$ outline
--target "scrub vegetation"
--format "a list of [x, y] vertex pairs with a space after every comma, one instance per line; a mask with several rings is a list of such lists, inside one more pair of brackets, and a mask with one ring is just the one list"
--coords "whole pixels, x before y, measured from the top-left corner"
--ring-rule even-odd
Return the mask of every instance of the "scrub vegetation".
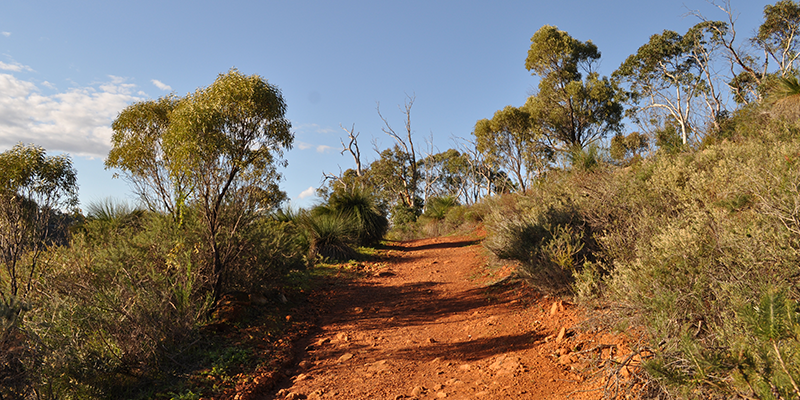
[[[194, 93], [131, 104], [117, 116], [108, 164], [128, 180], [141, 201], [133, 206], [108, 201], [77, 209], [75, 172], [68, 157], [48, 157], [40, 146], [19, 144], [0, 157], [0, 398], [161, 398], [194, 399], [218, 395], [234, 387], [241, 373], [277, 370], [288, 345], [282, 338], [298, 326], [285, 316], [326, 279], [331, 263], [356, 264], [385, 240], [441, 235], [484, 227], [488, 233], [483, 245], [498, 259], [514, 261], [520, 275], [542, 292], [567, 297], [611, 315], [611, 323], [621, 329], [634, 328], [643, 335], [648, 398], [800, 398], [800, 89], [796, 59], [800, 56], [800, 4], [783, 0], [764, 8], [764, 20], [744, 47], [736, 40], [735, 14], [727, 3], [720, 9], [725, 19], [716, 21], [697, 14], [698, 23], [686, 32], [656, 33], [608, 77], [596, 72], [602, 53], [590, 40], [581, 41], [551, 25], [534, 33], [525, 66], [540, 82], [524, 105], [503, 107], [490, 118], [477, 119], [472, 137], [443, 152], [415, 147], [411, 96], [401, 108], [403, 129], [397, 129], [377, 110], [394, 145], [363, 161], [354, 124], [341, 151], [352, 155], [356, 168], [325, 176], [318, 206], [296, 210], [281, 207], [287, 197], [279, 188], [283, 152], [291, 148], [294, 139], [280, 90], [258, 75], [246, 76], [233, 69]], [[630, 132], [623, 123], [640, 128]]]

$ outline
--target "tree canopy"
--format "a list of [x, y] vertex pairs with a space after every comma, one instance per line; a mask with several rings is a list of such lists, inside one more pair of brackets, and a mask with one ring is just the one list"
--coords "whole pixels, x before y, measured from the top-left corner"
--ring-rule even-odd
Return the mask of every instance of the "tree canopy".
[[575, 147], [581, 148], [605, 137], [610, 133], [620, 131], [623, 111], [621, 103], [621, 92], [615, 83], [606, 77], [600, 77], [592, 68], [602, 55], [591, 41], [581, 42], [553, 26], [545, 25], [534, 34], [525, 64], [527, 69], [540, 78], [537, 92], [528, 99], [524, 107], [552, 149], [562, 152], [570, 151]]
[[[13, 302], [25, 281], [29, 290], [34, 275], [38, 256], [51, 237], [52, 222], [58, 213], [73, 211], [77, 206], [77, 175], [70, 158], [66, 155], [48, 156], [41, 146], [17, 144], [11, 149], [0, 154], [0, 260], [6, 269], [5, 273], [0, 273], [0, 299], [6, 307]], [[26, 254], [25, 274], [20, 269], [20, 262]]]
[[105, 165], [122, 169], [140, 190], [140, 194], [156, 193], [166, 209], [180, 210], [182, 203], [196, 205], [206, 226], [206, 238], [210, 246], [215, 283], [215, 292], [218, 296], [225, 264], [234, 253], [225, 238], [233, 237], [246, 218], [259, 209], [274, 209], [286, 196], [277, 186], [280, 175], [275, 167], [286, 164], [281, 159], [284, 150], [291, 148], [294, 139], [289, 121], [285, 118], [286, 105], [279, 89], [258, 75], [244, 75], [234, 68], [226, 73], [219, 75], [213, 84], [181, 98], [170, 97], [134, 104], [125, 109], [113, 124], [115, 132], [112, 151]]
[[473, 133], [476, 138], [476, 150], [484, 154], [486, 163], [498, 169], [506, 171], [514, 177], [514, 183], [523, 193], [535, 177], [543, 172], [552, 157], [552, 152], [541, 143], [541, 131], [535, 126], [531, 116], [526, 110], [510, 106], [503, 109], [496, 112], [491, 120], [485, 119], [479, 120], [476, 124]]

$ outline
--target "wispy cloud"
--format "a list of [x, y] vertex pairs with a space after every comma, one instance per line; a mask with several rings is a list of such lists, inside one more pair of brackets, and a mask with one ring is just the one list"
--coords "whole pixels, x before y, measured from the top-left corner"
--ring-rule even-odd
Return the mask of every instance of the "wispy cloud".
[[160, 81], [155, 79], [151, 80], [151, 81], [155, 86], [161, 90], [166, 91], [172, 91], [172, 87]]
[[314, 145], [306, 142], [298, 141], [297, 140], [296, 146], [301, 150], [315, 149], [317, 153], [326, 153], [331, 151], [335, 148], [327, 145]]
[[2, 31], [4, 32], [0, 32], [0, 34], [1, 34], [6, 37], [10, 37], [11, 36], [11, 32]]
[[327, 127], [322, 127], [317, 124], [313, 123], [307, 123], [303, 124], [293, 125], [294, 130], [299, 133], [314, 133], [325, 134], [337, 132], [337, 130], [333, 128]]
[[301, 192], [298, 196], [299, 199], [302, 199], [314, 196], [315, 194], [316, 189], [313, 187], [309, 187], [309, 188]]
[[[10, 74], [0, 74], [0, 148], [8, 148], [19, 142], [39, 144], [49, 151], [61, 151], [81, 156], [98, 157], [105, 157], [109, 151], [112, 132], [110, 125], [119, 112], [130, 103], [142, 99], [134, 94], [134, 85], [125, 82], [124, 78], [110, 76], [108, 81], [86, 87], [73, 88], [65, 92], [51, 95], [43, 95], [34, 83], [19, 79]], [[50, 87], [49, 83], [42, 86]]]
[[11, 63], [7, 63], [0, 61], [0, 70], [10, 71], [14, 72], [27, 71], [33, 71], [33, 69], [28, 66], [26, 66], [16, 62]]

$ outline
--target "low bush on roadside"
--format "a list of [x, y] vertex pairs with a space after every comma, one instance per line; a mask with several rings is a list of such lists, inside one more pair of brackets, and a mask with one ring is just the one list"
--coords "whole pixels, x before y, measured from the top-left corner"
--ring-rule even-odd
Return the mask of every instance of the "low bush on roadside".
[[485, 219], [489, 236], [484, 244], [499, 257], [521, 261], [520, 271], [544, 289], [573, 293], [580, 299], [613, 305], [628, 325], [644, 325], [656, 355], [646, 366], [651, 376], [676, 397], [701, 398], [740, 396], [747, 398], [789, 398], [799, 396], [800, 364], [798, 359], [800, 271], [800, 130], [784, 120], [767, 120], [756, 129], [749, 122], [739, 134], [733, 126], [723, 140], [706, 142], [701, 150], [672, 149], [621, 168], [599, 168], [552, 174], [524, 195], [509, 195], [490, 199], [492, 211]]
[[[14, 398], [16, 393], [34, 393], [42, 399], [144, 398], [195, 368], [200, 368], [209, 357], [202, 344], [209, 339], [198, 329], [211, 320], [213, 301], [211, 267], [207, 263], [209, 251], [199, 232], [202, 228], [189, 208], [180, 225], [167, 216], [107, 202], [88, 207], [88, 214], [81, 225], [74, 227], [70, 245], [51, 248], [40, 256], [41, 272], [35, 280], [20, 319], [0, 343], [5, 363], [25, 373], [26, 379], [19, 380], [20, 388], [0, 389], [0, 396]], [[255, 218], [233, 238], [238, 255], [228, 267], [222, 285], [224, 292], [264, 293], [276, 289], [289, 271], [303, 268], [308, 247], [295, 222], [263, 216]], [[11, 348], [27, 349], [25, 354], [12, 354]]]

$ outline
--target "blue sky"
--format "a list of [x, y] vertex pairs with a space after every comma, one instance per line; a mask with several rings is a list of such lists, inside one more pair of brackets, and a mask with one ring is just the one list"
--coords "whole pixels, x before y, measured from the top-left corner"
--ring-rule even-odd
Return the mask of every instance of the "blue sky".
[[[401, 106], [409, 94], [416, 97], [411, 116], [418, 148], [431, 138], [438, 151], [454, 147], [454, 138], [469, 138], [475, 123], [507, 105], [521, 106], [538, 82], [523, 68], [531, 37], [543, 24], [555, 25], [581, 41], [592, 40], [604, 55], [598, 72], [608, 76], [651, 35], [669, 29], [682, 33], [699, 20], [686, 14], [694, 9], [713, 20], [727, 17], [705, 0], [557, 1], [235, 1], [66, 1], [4, 0], [0, 5], [0, 151], [20, 142], [39, 144], [52, 153], [70, 153], [78, 173], [82, 205], [108, 198], [134, 201], [127, 184], [102, 167], [110, 146], [111, 122], [120, 110], [132, 102], [161, 97], [173, 92], [181, 96], [212, 83], [217, 75], [234, 67], [246, 74], [259, 74], [282, 90], [296, 137], [294, 148], [285, 155], [289, 163], [281, 185], [296, 206], [311, 206], [315, 200], [310, 194], [320, 183], [323, 171], [336, 173], [353, 166], [352, 159], [339, 154], [344, 127], [356, 126], [365, 163], [374, 159], [373, 143], [382, 149], [390, 145], [375, 105], [396, 129], [403, 129]], [[733, 0], [739, 38], [749, 37], [762, 21], [764, 6], [775, 1]]]

